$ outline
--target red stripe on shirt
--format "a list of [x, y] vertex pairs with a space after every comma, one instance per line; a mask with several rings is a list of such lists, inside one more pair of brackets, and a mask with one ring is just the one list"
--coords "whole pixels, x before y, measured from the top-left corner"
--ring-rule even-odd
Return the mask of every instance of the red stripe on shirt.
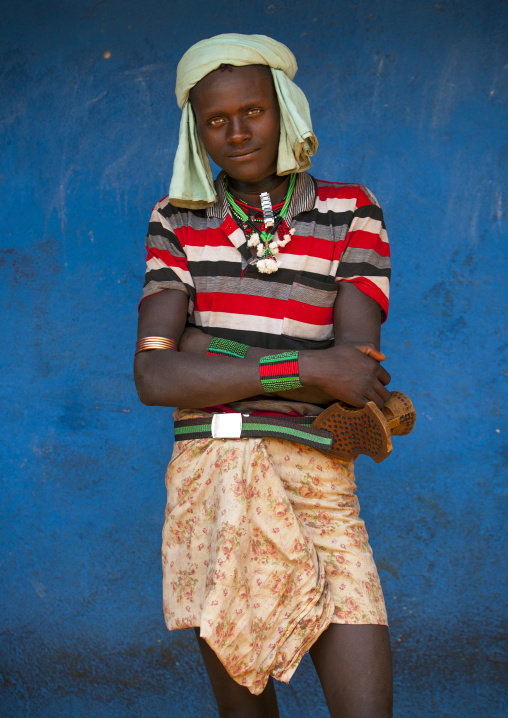
[[289, 319], [309, 324], [322, 326], [331, 324], [333, 321], [333, 307], [320, 307], [315, 305], [311, 305], [291, 299], [289, 300], [285, 316]]
[[147, 257], [147, 261], [154, 257], [159, 259], [166, 264], [169, 268], [176, 266], [188, 271], [187, 259], [183, 257], [178, 257], [174, 255], [168, 250], [163, 250], [153, 247], [148, 250]]
[[284, 310], [287, 305], [287, 301], [274, 298], [269, 298], [251, 295], [246, 295], [230, 293], [209, 293], [198, 293], [196, 297], [196, 310], [203, 312], [211, 311], [216, 312], [241, 314], [267, 317], [269, 318], [280, 319], [284, 317]]
[[290, 241], [286, 246], [281, 248], [279, 252], [301, 256], [309, 255], [320, 259], [333, 260], [334, 256], [338, 257], [343, 248], [344, 242], [335, 242], [312, 237], [294, 234]]
[[344, 244], [350, 247], [373, 250], [382, 257], [390, 257], [390, 250], [388, 242], [383, 242], [377, 233], [370, 232], [363, 230], [356, 230], [346, 236]]
[[211, 312], [230, 313], [264, 317], [272, 319], [280, 319], [286, 318], [306, 323], [322, 326], [332, 323], [333, 307], [322, 307], [308, 304], [291, 299], [285, 300], [249, 295], [226, 293], [210, 293], [197, 293], [195, 307], [198, 312]]
[[[317, 197], [322, 201], [329, 199], [352, 199], [356, 198], [358, 191], [358, 185], [333, 186], [333, 184], [327, 184], [323, 186], [320, 181], [317, 190]], [[373, 204], [370, 201], [369, 204]]]
[[173, 230], [182, 245], [203, 247], [206, 246], [231, 246], [231, 242], [228, 237], [221, 228], [211, 228], [200, 230], [183, 227]]
[[373, 202], [363, 190], [360, 185], [357, 197], [357, 207], [361, 207], [369, 205], [373, 205]]

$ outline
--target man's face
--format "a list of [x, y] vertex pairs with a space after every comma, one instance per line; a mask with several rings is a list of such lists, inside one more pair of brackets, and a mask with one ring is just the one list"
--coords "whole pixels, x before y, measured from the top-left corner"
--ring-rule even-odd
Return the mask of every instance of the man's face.
[[280, 112], [271, 76], [257, 65], [214, 71], [202, 79], [191, 92], [191, 102], [195, 114], [199, 136], [212, 160], [231, 177], [238, 180], [254, 183], [276, 173], [280, 128]]

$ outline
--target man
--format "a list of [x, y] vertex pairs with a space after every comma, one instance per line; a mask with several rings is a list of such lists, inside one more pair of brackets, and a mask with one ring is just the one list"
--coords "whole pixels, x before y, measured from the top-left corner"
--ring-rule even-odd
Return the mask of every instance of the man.
[[[181, 407], [175, 414], [175, 448], [166, 478], [168, 499], [163, 537], [164, 607], [168, 628], [195, 627], [221, 716], [278, 716], [272, 677], [288, 681], [306, 650], [310, 650], [332, 716], [379, 717], [391, 716], [391, 661], [384, 600], [355, 493], [352, 465], [329, 458], [306, 435], [305, 416], [315, 416], [337, 398], [358, 408], [373, 400], [380, 408], [390, 395], [379, 346], [381, 322], [386, 315], [390, 255], [381, 212], [373, 196], [362, 186], [317, 182], [305, 172], [317, 147], [305, 98], [292, 79], [297, 67], [288, 48], [265, 36], [224, 35], [197, 43], [182, 57], [177, 74], [177, 98], [184, 112], [169, 197], [156, 204], [149, 227], [147, 273], [139, 320], [135, 376], [140, 399], [147, 404]], [[224, 170], [212, 183], [207, 154]], [[260, 427], [257, 434], [234, 434], [249, 422]]]

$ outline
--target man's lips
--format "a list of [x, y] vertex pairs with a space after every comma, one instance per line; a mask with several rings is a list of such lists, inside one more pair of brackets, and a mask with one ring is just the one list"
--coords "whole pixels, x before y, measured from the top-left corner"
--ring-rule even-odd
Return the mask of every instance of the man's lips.
[[234, 159], [239, 159], [249, 157], [254, 154], [258, 151], [258, 148], [254, 148], [254, 149], [231, 154], [227, 157]]

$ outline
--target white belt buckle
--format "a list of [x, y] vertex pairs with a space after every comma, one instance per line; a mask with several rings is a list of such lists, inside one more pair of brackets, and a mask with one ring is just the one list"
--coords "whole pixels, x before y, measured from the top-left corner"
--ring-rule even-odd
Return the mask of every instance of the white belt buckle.
[[211, 428], [212, 438], [227, 439], [241, 438], [242, 426], [242, 413], [226, 413], [224, 414], [214, 414], [212, 418]]

